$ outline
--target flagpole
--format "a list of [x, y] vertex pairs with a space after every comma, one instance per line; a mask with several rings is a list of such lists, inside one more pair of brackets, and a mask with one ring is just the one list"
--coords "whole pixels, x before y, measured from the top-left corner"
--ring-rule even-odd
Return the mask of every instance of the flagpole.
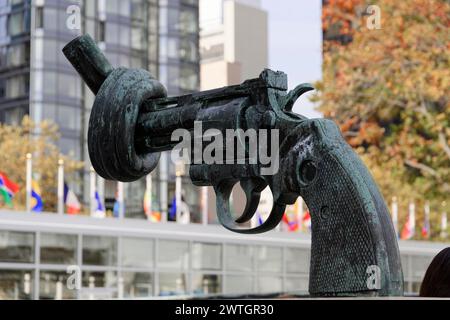
[[26, 156], [26, 208], [27, 212], [31, 212], [31, 207], [32, 187], [32, 155], [33, 154], [29, 153]]
[[64, 215], [64, 161], [65, 160], [61, 159], [58, 162], [58, 185], [57, 194], [58, 200], [57, 211], [59, 215]]
[[392, 220], [394, 227], [395, 233], [397, 237], [399, 236], [398, 223], [398, 199], [397, 197], [393, 197], [392, 200]]
[[180, 212], [181, 204], [181, 200], [182, 176], [182, 170], [180, 169], [181, 165], [179, 164], [177, 165], [176, 174], [176, 179], [175, 194], [176, 214], [176, 222], [179, 223], [180, 221]]
[[424, 231], [426, 231], [426, 233], [425, 237], [428, 238], [430, 237], [431, 228], [430, 227], [430, 203], [427, 201], [425, 204], [424, 210], [425, 216], [424, 227]]
[[118, 196], [117, 194], [119, 205], [119, 219], [123, 219], [125, 218], [124, 205], [124, 185], [122, 182], [118, 182], [117, 186], [117, 190]]
[[448, 220], [446, 209], [446, 202], [443, 202], [442, 204], [443, 210], [441, 224], [441, 236], [444, 240], [445, 239], [448, 237], [447, 228], [448, 230]]
[[146, 186], [147, 198], [149, 199], [147, 205], [147, 214], [148, 214], [147, 218], [150, 219], [151, 219], [152, 213], [152, 178], [151, 174], [148, 174], [146, 178]]
[[299, 225], [299, 230], [300, 232], [303, 231], [304, 226], [303, 225], [303, 221], [304, 207], [304, 203], [303, 198], [299, 197], [297, 201], [298, 201], [298, 208], [297, 217], [296, 217], [298, 221]]
[[204, 225], [208, 225], [208, 187], [203, 187], [201, 188], [202, 202], [202, 224]]
[[93, 167], [91, 167], [90, 172], [90, 206], [91, 216], [94, 216], [95, 214], [96, 207], [95, 202], [96, 181], [96, 175], [95, 171]]
[[411, 237], [412, 239], [415, 235], [415, 229], [416, 225], [415, 216], [415, 203], [413, 202], [411, 202], [409, 206], [409, 212], [410, 218], [409, 216], [410, 222], [411, 233]]

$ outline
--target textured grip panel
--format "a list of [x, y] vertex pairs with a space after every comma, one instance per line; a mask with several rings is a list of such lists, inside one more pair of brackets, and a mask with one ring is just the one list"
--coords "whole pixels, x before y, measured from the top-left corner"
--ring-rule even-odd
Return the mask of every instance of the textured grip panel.
[[314, 276], [310, 281], [310, 293], [328, 293], [368, 291], [366, 270], [368, 266], [376, 265], [377, 261], [374, 250], [375, 245], [369, 231], [367, 217], [362, 213], [363, 209], [357, 197], [358, 193], [353, 186], [345, 171], [330, 155], [326, 155], [319, 164], [319, 175], [314, 187], [305, 190], [303, 196], [311, 211], [312, 219], [312, 241], [311, 272]]
[[[327, 295], [331, 296], [348, 295], [390, 295], [401, 296], [403, 292], [403, 278], [397, 241], [388, 210], [384, 200], [370, 173], [353, 150], [344, 140], [337, 126], [331, 121], [322, 119], [305, 122], [301, 127], [301, 134], [295, 151], [298, 162], [312, 161], [318, 169], [314, 180], [304, 183], [300, 175], [297, 178], [300, 193], [309, 207], [312, 218], [312, 244], [310, 276], [310, 294], [315, 295]], [[378, 281], [373, 281], [373, 269], [378, 271], [376, 275]]]

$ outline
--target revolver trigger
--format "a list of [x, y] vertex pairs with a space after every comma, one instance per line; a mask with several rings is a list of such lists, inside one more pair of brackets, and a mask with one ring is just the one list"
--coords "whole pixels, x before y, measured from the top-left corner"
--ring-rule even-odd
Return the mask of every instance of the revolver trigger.
[[261, 193], [267, 186], [266, 180], [259, 178], [253, 178], [251, 179], [246, 179], [241, 181], [240, 184], [246, 196], [246, 206], [243, 213], [235, 222], [241, 224], [247, 222], [251, 220], [256, 212], [260, 201]]
[[310, 84], [307, 83], [299, 85], [296, 88], [291, 91], [285, 96], [280, 104], [281, 109], [285, 111], [286, 112], [291, 112], [296, 101], [304, 94], [311, 91], [315, 90], [315, 88]]

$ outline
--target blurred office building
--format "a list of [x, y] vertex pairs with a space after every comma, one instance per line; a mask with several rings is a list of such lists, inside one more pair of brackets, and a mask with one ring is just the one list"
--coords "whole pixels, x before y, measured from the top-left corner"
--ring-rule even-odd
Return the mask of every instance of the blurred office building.
[[[61, 134], [59, 145], [61, 151], [85, 162], [84, 183], [72, 186], [87, 202], [89, 198], [89, 157], [87, 151], [87, 131], [90, 111], [94, 97], [61, 52], [62, 48], [75, 37], [81, 34], [88, 33], [95, 39], [113, 66], [147, 69], [165, 85], [170, 95], [185, 94], [199, 89], [199, 56], [198, 49], [199, 33], [198, 0], [12, 0], [2, 0], [0, 4], [0, 122], [19, 125], [24, 115], [29, 115], [37, 123], [47, 119], [58, 124]], [[163, 201], [161, 210], [166, 211], [173, 194], [175, 173], [166, 154], [161, 160], [161, 164], [154, 174], [156, 196]], [[126, 185], [127, 211], [130, 215], [143, 215], [142, 203], [145, 187], [144, 181]], [[108, 208], [112, 208], [116, 193], [116, 184], [107, 183], [98, 178], [98, 189]], [[197, 206], [197, 197], [191, 198], [192, 206]]]
[[256, 78], [268, 65], [268, 13], [261, 8], [260, 0], [200, 0], [200, 26], [201, 86], [202, 90], [206, 90], [231, 85], [239, 84], [248, 79]]

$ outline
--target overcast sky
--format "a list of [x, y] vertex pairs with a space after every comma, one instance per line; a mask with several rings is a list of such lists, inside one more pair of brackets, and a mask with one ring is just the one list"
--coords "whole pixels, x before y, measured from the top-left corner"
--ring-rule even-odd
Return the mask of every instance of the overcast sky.
[[[289, 80], [289, 85], [291, 89], [297, 85], [306, 82], [313, 82], [321, 79], [322, 51], [321, 8], [321, 0], [262, 0], [262, 8], [268, 11], [269, 19], [269, 63], [271, 69], [283, 71], [288, 74]], [[294, 109], [296, 112], [311, 118], [318, 117], [321, 115], [313, 110], [313, 106], [308, 100], [305, 94], [305, 98], [301, 98], [297, 103]]]

